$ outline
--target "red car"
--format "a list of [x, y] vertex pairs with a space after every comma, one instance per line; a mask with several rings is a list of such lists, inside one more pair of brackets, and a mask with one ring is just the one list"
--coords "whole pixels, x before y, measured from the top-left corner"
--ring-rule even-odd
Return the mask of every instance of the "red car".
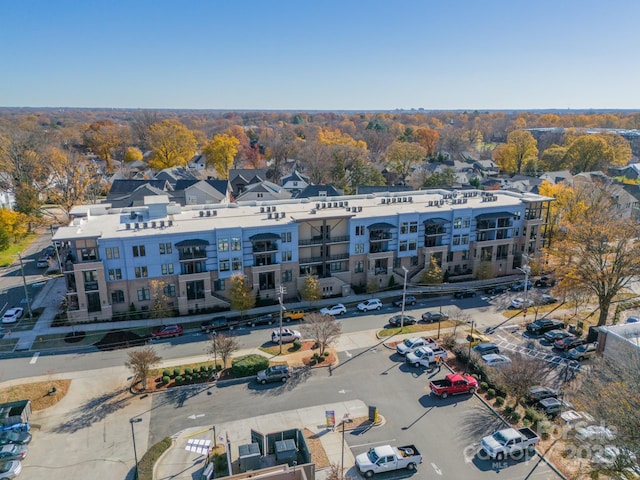
[[171, 325], [164, 326], [157, 330], [152, 333], [152, 339], [166, 338], [173, 337], [177, 337], [183, 333], [183, 329], [181, 325], [177, 324]]
[[565, 351], [576, 347], [586, 343], [585, 339], [575, 336], [571, 336], [565, 338], [556, 340], [554, 343], [554, 348]]

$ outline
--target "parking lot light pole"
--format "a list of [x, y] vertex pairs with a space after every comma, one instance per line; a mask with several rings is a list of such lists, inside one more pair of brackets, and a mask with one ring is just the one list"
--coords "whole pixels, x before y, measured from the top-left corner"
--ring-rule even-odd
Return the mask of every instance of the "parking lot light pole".
[[278, 298], [280, 307], [279, 322], [279, 354], [282, 354], [282, 330], [283, 316], [283, 312], [285, 308], [283, 302], [283, 296], [285, 292], [285, 288], [281, 285], [279, 288], [279, 296]]
[[23, 259], [21, 253], [18, 253], [18, 255], [22, 277], [24, 288], [25, 297], [26, 299], [27, 309], [30, 321], [34, 320], [33, 319], [33, 315], [31, 307], [31, 302], [29, 297], [28, 288], [24, 271]]
[[401, 333], [404, 326], [405, 304], [406, 298], [406, 292], [407, 280], [408, 270], [403, 265], [402, 267], [404, 274], [403, 294], [402, 301], [401, 322], [401, 329], [400, 331]]
[[135, 475], [134, 480], [138, 480], [139, 473], [138, 468], [138, 462], [135, 437], [134, 423], [137, 423], [142, 422], [142, 418], [136, 417], [138, 418], [131, 418], [130, 421], [132, 435], [134, 455], [135, 465]]
[[342, 433], [341, 456], [341, 471], [340, 480], [344, 480], [344, 445], [345, 423], [347, 422], [351, 422], [350, 415], [348, 412], [344, 414], [342, 421]]
[[467, 373], [469, 373], [470, 361], [471, 352], [472, 346], [474, 329], [475, 321], [471, 319], [471, 335], [469, 341], [468, 357], [467, 362]]
[[530, 267], [526, 264], [522, 267], [515, 267], [519, 270], [525, 274], [524, 287], [524, 291], [523, 318], [523, 322], [526, 323], [526, 317], [528, 305], [528, 280], [530, 271]]

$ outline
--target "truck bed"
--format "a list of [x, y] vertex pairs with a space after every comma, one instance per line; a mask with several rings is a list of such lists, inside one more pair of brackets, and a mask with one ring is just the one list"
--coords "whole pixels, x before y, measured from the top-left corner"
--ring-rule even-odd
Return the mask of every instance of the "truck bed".
[[406, 458], [415, 456], [419, 456], [420, 454], [418, 450], [415, 446], [416, 445], [407, 445], [405, 446], [397, 447], [402, 457], [402, 458]]
[[526, 437], [527, 441], [538, 437], [538, 435], [531, 428], [527, 427], [524, 427], [517, 430], [522, 434], [522, 435]]
[[434, 386], [439, 388], [443, 387], [447, 387], [451, 386], [451, 383], [446, 379], [442, 379], [438, 380], [432, 380], [431, 383]]

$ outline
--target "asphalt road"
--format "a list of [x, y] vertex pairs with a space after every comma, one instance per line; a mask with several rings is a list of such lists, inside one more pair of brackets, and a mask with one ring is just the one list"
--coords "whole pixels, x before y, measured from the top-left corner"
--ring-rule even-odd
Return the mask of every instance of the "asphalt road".
[[[506, 479], [554, 479], [559, 478], [545, 463], [538, 464], [537, 459], [516, 461], [512, 460], [500, 464], [478, 459], [475, 455], [480, 438], [500, 427], [499, 422], [477, 398], [466, 395], [443, 400], [429, 395], [425, 389], [431, 377], [439, 378], [445, 373], [433, 374], [406, 365], [398, 354], [384, 347], [376, 347], [341, 355], [340, 364], [330, 375], [326, 368], [302, 371], [285, 384], [270, 384], [263, 386], [251, 381], [219, 388], [190, 388], [154, 396], [151, 416], [149, 445], [184, 428], [203, 426], [246, 418], [249, 411], [251, 416], [267, 414], [329, 403], [359, 399], [377, 408], [386, 421], [384, 425], [360, 434], [347, 432], [345, 438], [355, 456], [376, 445], [390, 443], [397, 445], [415, 444], [425, 458], [414, 478], [473, 479], [495, 478]], [[408, 472], [401, 471], [377, 476], [382, 480], [410, 476]]]

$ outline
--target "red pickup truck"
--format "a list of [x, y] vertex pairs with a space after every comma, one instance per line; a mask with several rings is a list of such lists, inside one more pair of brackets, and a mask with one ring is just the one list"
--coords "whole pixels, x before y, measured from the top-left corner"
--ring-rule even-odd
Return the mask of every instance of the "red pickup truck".
[[431, 381], [429, 386], [432, 393], [441, 397], [442, 398], [446, 398], [450, 395], [469, 393], [473, 394], [478, 387], [478, 381], [472, 376], [464, 374], [448, 374], [444, 379]]

